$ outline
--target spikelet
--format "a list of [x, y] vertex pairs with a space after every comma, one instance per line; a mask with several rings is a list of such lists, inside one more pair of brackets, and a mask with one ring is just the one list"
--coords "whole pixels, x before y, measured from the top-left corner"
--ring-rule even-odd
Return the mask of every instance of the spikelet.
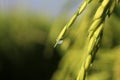
[[59, 43], [62, 39], [67, 30], [69, 29], [76, 19], [77, 17], [78, 16], [84, 11], [87, 6], [92, 0], [84, 0], [84, 2], [78, 9], [74, 14], [67, 24], [66, 24], [58, 36], [56, 40], [56, 42], [54, 46], [54, 47], [58, 46], [56, 45], [59, 44]]

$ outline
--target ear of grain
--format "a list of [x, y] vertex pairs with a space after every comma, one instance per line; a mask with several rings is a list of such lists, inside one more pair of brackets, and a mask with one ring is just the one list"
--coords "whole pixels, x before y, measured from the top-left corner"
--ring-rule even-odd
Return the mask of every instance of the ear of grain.
[[77, 17], [78, 16], [84, 11], [87, 6], [92, 0], [85, 0], [84, 2], [78, 9], [69, 21], [64, 27], [58, 36], [56, 40], [56, 42], [54, 46], [55, 47], [56, 47], [58, 43], [63, 37], [66, 32], [71, 26], [73, 24]]
[[[109, 14], [114, 10], [115, 4], [115, 0], [103, 0], [101, 4], [98, 8], [93, 19], [93, 21], [90, 27], [88, 36], [88, 40], [86, 46], [88, 48], [85, 48], [85, 53], [86, 55], [81, 66], [81, 68], [77, 77], [77, 80], [85, 80], [85, 78], [82, 78], [85, 76], [88, 69], [90, 65], [91, 64], [92, 64], [94, 58], [97, 51], [102, 37], [101, 34], [103, 30], [103, 24], [105, 20], [105, 19], [107, 16]], [[108, 11], [110, 8], [111, 10], [109, 13]], [[86, 70], [81, 70], [84, 69]], [[106, 14], [107, 12], [108, 14]]]
[[[105, 18], [111, 14], [114, 9], [114, 8], [118, 3], [120, 0], [101, 0], [100, 3], [100, 5], [97, 10], [93, 18], [92, 24], [91, 24], [89, 29], [88, 32], [88, 37], [87, 42], [85, 46], [85, 56], [82, 61], [82, 63], [77, 76], [76, 79], [77, 80], [85, 80], [85, 77], [87, 72], [95, 57], [95, 53], [96, 54], [98, 49], [101, 42], [103, 30], [103, 26], [106, 19]], [[93, 0], [84, 0], [84, 2], [78, 10], [77, 12], [76, 10], [76, 12], [70, 20], [65, 26], [60, 33], [56, 40], [56, 42], [55, 46], [57, 45], [60, 40], [62, 40], [63, 37], [66, 31], [69, 29], [76, 19], [78, 15], [80, 15], [84, 10], [88, 4], [89, 3]]]

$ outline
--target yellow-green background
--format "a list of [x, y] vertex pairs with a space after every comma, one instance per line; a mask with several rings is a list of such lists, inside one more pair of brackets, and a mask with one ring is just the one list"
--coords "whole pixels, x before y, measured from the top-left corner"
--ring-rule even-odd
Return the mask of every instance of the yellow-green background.
[[[72, 15], [77, 8], [72, 8], [77, 6], [75, 5], [78, 5], [77, 1], [73, 4], [74, 0], [73, 2], [72, 0], [67, 2], [62, 6], [64, 6], [59, 13], [59, 15], [55, 16], [50, 16], [49, 13], [39, 13], [41, 12], [36, 13], [27, 11], [24, 10], [24, 7], [12, 9], [11, 11], [5, 11], [1, 9], [0, 12], [0, 79], [3, 80], [7, 79], [8, 80], [41, 80], [51, 80], [49, 79], [58, 80], [72, 80], [75, 78], [80, 67], [80, 62], [82, 58], [84, 53], [83, 54], [84, 43], [86, 39], [87, 33], [88, 35], [87, 31], [91, 22], [92, 22], [92, 18], [95, 11], [96, 10], [95, 5], [90, 4], [87, 8], [83, 13], [76, 21], [64, 37], [64, 41], [63, 44], [59, 45], [55, 48], [53, 48], [54, 44], [55, 44], [55, 40], [58, 35], [60, 31], [68, 20]], [[119, 80], [120, 78], [120, 57], [119, 59], [120, 51], [120, 6], [117, 6], [114, 11], [110, 18], [108, 17], [104, 25], [104, 30], [102, 42], [100, 49], [97, 54], [94, 62], [88, 73], [87, 79], [90, 80]], [[54, 10], [51, 12], [54, 13]]]

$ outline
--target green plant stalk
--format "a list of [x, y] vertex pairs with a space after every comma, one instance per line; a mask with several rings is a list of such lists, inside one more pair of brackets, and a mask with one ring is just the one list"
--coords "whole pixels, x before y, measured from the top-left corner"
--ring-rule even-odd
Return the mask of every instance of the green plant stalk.
[[87, 6], [92, 0], [84, 0], [84, 2], [78, 9], [74, 14], [67, 24], [66, 24], [58, 36], [56, 40], [56, 42], [54, 46], [54, 47], [58, 46], [56, 45], [59, 44], [59, 41], [62, 40], [63, 37], [65, 33], [71, 26], [73, 24], [77, 17], [78, 16], [84, 11]]
[[103, 25], [106, 17], [110, 15], [108, 14], [111, 14], [114, 9], [114, 8], [116, 4], [116, 0], [103, 0], [101, 4], [98, 8], [93, 19], [93, 21], [90, 27], [88, 32], [89, 32], [86, 46], [85, 51], [86, 51], [85, 53], [86, 55], [84, 59], [83, 60], [80, 70], [76, 79], [77, 80], [85, 80], [85, 77], [88, 69], [92, 63], [94, 59], [96, 53], [100, 45], [103, 31]]

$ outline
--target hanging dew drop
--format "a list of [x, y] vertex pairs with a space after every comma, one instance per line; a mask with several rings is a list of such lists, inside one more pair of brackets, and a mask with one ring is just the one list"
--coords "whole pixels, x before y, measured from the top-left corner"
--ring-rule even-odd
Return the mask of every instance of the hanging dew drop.
[[63, 42], [63, 40], [59, 40], [57, 44], [62, 44]]
[[54, 49], [57, 45], [58, 44], [62, 44], [63, 42], [63, 40], [59, 40], [59, 42], [58, 40], [54, 46]]

